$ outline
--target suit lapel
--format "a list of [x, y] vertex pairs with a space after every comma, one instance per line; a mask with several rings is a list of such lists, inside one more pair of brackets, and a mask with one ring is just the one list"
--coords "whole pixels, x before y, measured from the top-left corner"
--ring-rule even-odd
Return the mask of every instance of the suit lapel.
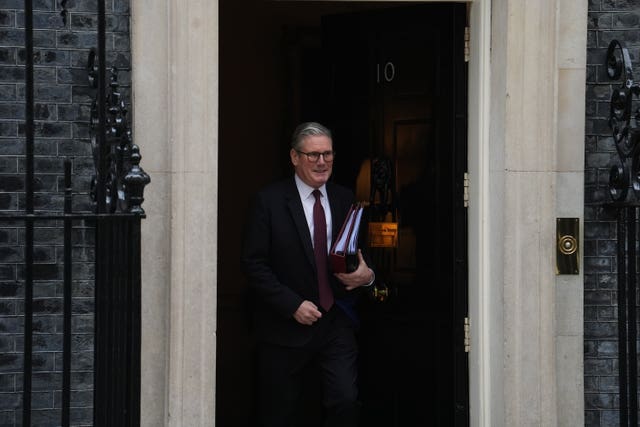
[[311, 264], [315, 269], [315, 258], [312, 244], [312, 240], [298, 191], [294, 179], [291, 179], [290, 184], [287, 188], [286, 194], [285, 196], [288, 200], [287, 204], [302, 243], [305, 253]]
[[330, 183], [327, 183], [327, 193], [330, 205], [331, 212], [332, 218], [332, 242], [335, 242], [337, 235], [340, 230], [343, 223], [345, 219], [345, 214], [348, 210], [343, 205], [343, 201], [338, 198], [332, 190]]

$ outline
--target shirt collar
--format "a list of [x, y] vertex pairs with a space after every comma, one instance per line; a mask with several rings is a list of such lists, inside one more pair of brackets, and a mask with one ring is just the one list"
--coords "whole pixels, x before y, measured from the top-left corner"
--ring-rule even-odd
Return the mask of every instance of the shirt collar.
[[[303, 200], [307, 198], [312, 197], [312, 192], [316, 189], [304, 183], [297, 175], [298, 174], [294, 175], [297, 188], [300, 195]], [[326, 188], [326, 184], [318, 188], [324, 198], [328, 197], [327, 196]]]

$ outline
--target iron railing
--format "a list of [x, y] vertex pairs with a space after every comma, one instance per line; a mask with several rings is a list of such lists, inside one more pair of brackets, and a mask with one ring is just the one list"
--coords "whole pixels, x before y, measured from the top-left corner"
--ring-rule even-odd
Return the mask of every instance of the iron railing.
[[[72, 208], [73, 193], [70, 160], [64, 161], [64, 207], [62, 212], [34, 210], [34, 84], [33, 1], [24, 0], [25, 40], [25, 211], [0, 212], [0, 224], [24, 223], [24, 344], [22, 426], [32, 426], [34, 275], [34, 225], [53, 220], [63, 223], [63, 316], [62, 374], [60, 426], [69, 426], [71, 422], [72, 288], [73, 273], [72, 234], [74, 223], [81, 222], [95, 227], [95, 252], [94, 391], [93, 418], [94, 426], [138, 426], [140, 422], [140, 220], [146, 216], [142, 207], [144, 187], [151, 179], [140, 167], [139, 148], [133, 143], [127, 117], [127, 109], [118, 88], [118, 71], [111, 67], [110, 81], [107, 85], [105, 0], [98, 0], [98, 48], [90, 51], [88, 62], [89, 83], [97, 90], [91, 114], [91, 142], [95, 168], [91, 189], [95, 211], [74, 212]], [[62, 0], [62, 19], [67, 20], [66, 0]]]
[[632, 66], [628, 51], [618, 40], [612, 40], [608, 47], [606, 63], [608, 77], [613, 80], [621, 80], [620, 86], [613, 89], [610, 102], [609, 124], [618, 156], [618, 163], [611, 167], [609, 175], [609, 191], [612, 201], [603, 206], [615, 215], [617, 223], [617, 286], [618, 320], [618, 375], [620, 410], [620, 426], [629, 427], [638, 425], [638, 409], [637, 292], [638, 264], [637, 256], [638, 232], [638, 209], [640, 205], [640, 120], [640, 111], [632, 112], [633, 97], [640, 95], [640, 88], [633, 79]]

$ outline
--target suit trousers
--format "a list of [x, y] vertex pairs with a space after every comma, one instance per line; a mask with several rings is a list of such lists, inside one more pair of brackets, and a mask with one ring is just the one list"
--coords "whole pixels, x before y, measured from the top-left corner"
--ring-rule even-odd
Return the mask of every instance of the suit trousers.
[[[358, 351], [353, 322], [338, 305], [334, 306], [318, 320], [312, 339], [303, 347], [287, 347], [261, 342], [258, 347], [258, 417], [260, 427], [289, 427], [313, 425], [322, 425], [326, 427], [356, 427], [358, 423], [357, 357]], [[317, 369], [321, 383], [311, 387], [322, 387], [323, 405], [325, 411], [323, 424], [319, 424], [316, 420], [304, 420], [304, 413], [301, 420], [294, 419], [295, 409], [298, 404], [303, 385], [302, 381], [307, 378], [304, 373], [308, 367]]]

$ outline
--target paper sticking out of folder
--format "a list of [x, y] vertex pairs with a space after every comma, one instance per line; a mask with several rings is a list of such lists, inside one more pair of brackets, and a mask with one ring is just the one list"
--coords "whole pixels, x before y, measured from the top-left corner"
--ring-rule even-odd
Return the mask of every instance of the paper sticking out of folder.
[[354, 203], [351, 207], [343, 224], [330, 251], [330, 262], [334, 273], [340, 273], [351, 272], [357, 269], [358, 263], [357, 253], [359, 232], [363, 209], [363, 206], [359, 203]]

